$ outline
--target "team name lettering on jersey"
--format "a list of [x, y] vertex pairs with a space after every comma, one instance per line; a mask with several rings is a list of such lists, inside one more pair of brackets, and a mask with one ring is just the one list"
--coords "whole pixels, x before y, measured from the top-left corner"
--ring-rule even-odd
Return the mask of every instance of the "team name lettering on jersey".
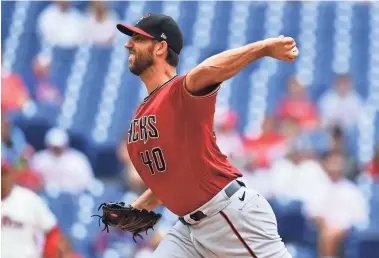
[[13, 228], [23, 228], [23, 223], [12, 219], [11, 217], [6, 216], [2, 216], [2, 227]]
[[128, 143], [131, 143], [136, 142], [142, 140], [143, 140], [145, 144], [151, 138], [159, 138], [159, 134], [156, 125], [156, 116], [154, 115], [150, 115], [148, 116], [144, 116], [133, 120], [130, 125], [128, 132]]

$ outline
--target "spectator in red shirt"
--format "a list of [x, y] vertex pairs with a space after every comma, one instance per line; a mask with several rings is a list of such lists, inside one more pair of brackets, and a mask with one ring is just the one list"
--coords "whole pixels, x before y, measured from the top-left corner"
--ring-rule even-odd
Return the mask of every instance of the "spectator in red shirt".
[[6, 109], [12, 111], [21, 110], [28, 101], [30, 97], [27, 89], [22, 78], [16, 73], [2, 69], [1, 80], [1, 105], [2, 109]]
[[281, 120], [286, 119], [293, 119], [297, 120], [302, 128], [311, 130], [315, 128], [318, 124], [318, 114], [317, 107], [307, 95], [306, 89], [299, 79], [295, 77], [291, 77], [288, 82], [288, 91], [287, 95], [282, 99], [277, 107], [276, 112], [277, 117]]
[[251, 158], [253, 162], [255, 167], [262, 168], [268, 168], [271, 164], [272, 160], [277, 158], [283, 155], [286, 149], [286, 138], [280, 133], [275, 129], [275, 121], [273, 117], [267, 117], [263, 123], [262, 128], [262, 133], [258, 137], [252, 138], [254, 137], [245, 138], [244, 142], [247, 155]]

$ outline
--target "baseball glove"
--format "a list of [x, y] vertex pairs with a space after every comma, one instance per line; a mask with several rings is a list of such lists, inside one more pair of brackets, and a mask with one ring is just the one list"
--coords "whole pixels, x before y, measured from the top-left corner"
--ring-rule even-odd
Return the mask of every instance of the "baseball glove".
[[99, 206], [98, 211], [102, 208], [103, 216], [93, 215], [99, 217], [99, 227], [100, 225], [100, 220], [105, 224], [103, 231], [106, 229], [109, 233], [109, 226], [115, 227], [133, 234], [133, 239], [136, 243], [135, 237], [138, 236], [142, 239], [144, 238], [139, 234], [146, 231], [146, 235], [149, 229], [153, 229], [153, 226], [158, 223], [161, 218], [161, 214], [156, 213], [152, 211], [148, 211], [144, 209], [140, 210], [135, 208], [130, 205], [125, 206], [125, 202], [113, 203], [104, 203]]

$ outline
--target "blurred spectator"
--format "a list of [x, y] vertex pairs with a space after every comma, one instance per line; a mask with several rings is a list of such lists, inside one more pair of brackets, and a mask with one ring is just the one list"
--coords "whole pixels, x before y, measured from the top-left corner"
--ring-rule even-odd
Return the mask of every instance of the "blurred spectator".
[[276, 113], [277, 117], [281, 120], [289, 119], [293, 119], [298, 122], [301, 128], [308, 129], [314, 129], [318, 124], [318, 112], [316, 104], [307, 96], [307, 92], [305, 87], [301, 82], [299, 78], [291, 77], [288, 82], [288, 88], [287, 94], [279, 103], [277, 107]]
[[231, 163], [236, 166], [240, 166], [243, 158], [243, 152], [244, 148], [242, 140], [237, 128], [238, 116], [233, 110], [223, 110], [219, 109], [221, 110], [217, 110], [214, 121], [215, 127], [215, 135], [217, 144], [223, 154], [227, 156]]
[[85, 24], [83, 33], [84, 33], [86, 42], [94, 43], [100, 45], [108, 45], [112, 44], [115, 37], [115, 26], [118, 19], [115, 12], [108, 8], [108, 3], [104, 2], [96, 1], [90, 2], [90, 5], [87, 14], [85, 18]]
[[251, 161], [250, 164], [255, 163], [254, 167], [263, 168], [268, 168], [273, 160], [283, 156], [286, 150], [286, 138], [276, 130], [275, 125], [275, 121], [273, 117], [266, 117], [263, 123], [262, 127], [262, 131], [259, 136], [254, 138], [252, 137], [247, 138], [244, 140], [245, 150], [247, 153], [247, 155]]
[[341, 152], [345, 157], [346, 164], [345, 162], [344, 176], [349, 179], [354, 180], [358, 175], [360, 171], [358, 169], [357, 164], [354, 157], [349, 151], [348, 140], [346, 134], [346, 132], [339, 126], [333, 126], [330, 130], [331, 137], [330, 144], [330, 150]]
[[345, 142], [344, 135], [343, 131], [341, 127], [337, 125], [336, 125], [332, 127], [330, 131], [331, 131], [331, 137], [330, 148], [337, 151], [344, 152], [345, 150]]
[[82, 33], [83, 29], [83, 18], [79, 11], [71, 7], [71, 1], [54, 1], [44, 10], [43, 10], [38, 19], [38, 28], [41, 35], [42, 40], [49, 44], [54, 46], [65, 47], [74, 47], [83, 42], [83, 37]]
[[1, 116], [1, 138], [2, 142], [1, 143], [2, 147], [1, 149], [2, 155], [9, 161], [16, 165], [17, 169], [21, 169], [27, 166], [27, 161], [33, 153], [33, 148], [27, 144], [24, 134], [18, 127], [14, 126], [8, 118], [6, 113], [2, 109]]
[[310, 143], [299, 138], [291, 144], [287, 154], [285, 158], [279, 159], [273, 163], [270, 173], [271, 179], [272, 194], [279, 198], [286, 198], [296, 200], [301, 200], [306, 208], [315, 204], [319, 199], [321, 194], [329, 186], [330, 182], [323, 169], [317, 160], [314, 154], [314, 151]]
[[362, 107], [362, 98], [353, 90], [351, 78], [347, 75], [339, 75], [336, 79], [334, 84], [334, 88], [327, 90], [321, 98], [319, 103], [320, 107], [322, 122], [323, 126], [328, 126], [336, 124], [340, 125], [347, 129], [357, 125], [360, 114]]
[[126, 142], [122, 141], [118, 148], [118, 157], [124, 166], [123, 170], [123, 174], [125, 182], [125, 187], [126, 185], [127, 189], [138, 195], [143, 193], [147, 188], [145, 184], [134, 167], [130, 159], [128, 154]]
[[58, 128], [52, 128], [47, 133], [45, 137], [45, 142], [47, 149], [37, 152], [31, 160], [31, 167], [44, 178], [45, 182], [59, 188], [62, 191], [77, 193], [83, 191], [94, 177], [92, 169], [88, 159], [84, 154], [77, 150], [75, 150], [69, 147], [69, 138], [66, 132]]
[[17, 172], [16, 180], [17, 184], [25, 187], [37, 192], [41, 189], [42, 185], [42, 178], [32, 171], [29, 166], [29, 160], [35, 150], [27, 143], [23, 132], [17, 127], [11, 124], [7, 117], [6, 113], [2, 111], [1, 121], [2, 123], [1, 131], [2, 143], [2, 156], [14, 165], [13, 171]]
[[290, 143], [299, 137], [300, 134], [301, 136], [302, 131], [299, 123], [296, 119], [290, 118], [286, 118], [286, 119], [279, 121], [279, 125], [278, 132], [283, 136], [284, 136], [287, 142]]
[[63, 98], [57, 87], [49, 82], [50, 63], [51, 61], [50, 57], [45, 55], [39, 55], [34, 58], [33, 64], [33, 72], [35, 76], [36, 82], [36, 99], [38, 102], [42, 102], [59, 105], [63, 102]]
[[[1, 233], [2, 237], [1, 246], [1, 256], [9, 258], [43, 257], [48, 258], [53, 257], [57, 257], [58, 247], [60, 236], [60, 230], [57, 225], [56, 218], [38, 195], [28, 189], [15, 185], [15, 179], [17, 175], [11, 166], [6, 160], [2, 159], [1, 172]], [[41, 245], [39, 236], [43, 238], [43, 254], [41, 254]]]
[[315, 151], [318, 156], [322, 156], [323, 155], [330, 150], [342, 152], [346, 157], [346, 168], [344, 171], [346, 177], [352, 180], [354, 180], [359, 173], [356, 161], [351, 147], [351, 143], [352, 139], [349, 139], [349, 135], [339, 125], [334, 125], [327, 128], [320, 127], [310, 132], [303, 132], [299, 138], [306, 139], [311, 142]]
[[330, 149], [333, 144], [333, 140], [331, 130], [327, 128], [318, 127], [311, 131], [304, 131], [300, 133], [299, 138], [305, 139], [311, 142], [312, 142], [312, 148], [314, 149], [315, 155], [319, 156], [323, 154]]
[[[2, 67], [1, 76], [1, 109], [3, 110], [5, 109], [13, 111], [21, 110], [28, 101], [30, 97], [28, 91], [22, 78], [19, 74], [7, 70]], [[3, 56], [2, 54], [1, 62], [3, 63]]]
[[308, 211], [309, 216], [314, 219], [319, 228], [319, 247], [320, 257], [336, 257], [338, 248], [346, 232], [353, 226], [360, 223], [367, 222], [368, 210], [367, 204], [363, 195], [359, 190], [357, 186], [343, 177], [346, 161], [344, 155], [338, 151], [330, 151], [323, 157], [323, 167], [331, 182], [330, 186], [325, 190], [319, 193], [323, 196]]

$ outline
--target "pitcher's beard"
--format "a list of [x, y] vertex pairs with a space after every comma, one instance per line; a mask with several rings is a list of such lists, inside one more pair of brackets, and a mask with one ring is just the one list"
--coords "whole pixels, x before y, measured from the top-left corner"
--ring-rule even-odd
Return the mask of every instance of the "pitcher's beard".
[[131, 72], [135, 75], [139, 76], [154, 63], [154, 58], [150, 50], [149, 53], [143, 54], [139, 54], [135, 52], [134, 53], [134, 62], [130, 63], [129, 64], [129, 68]]

